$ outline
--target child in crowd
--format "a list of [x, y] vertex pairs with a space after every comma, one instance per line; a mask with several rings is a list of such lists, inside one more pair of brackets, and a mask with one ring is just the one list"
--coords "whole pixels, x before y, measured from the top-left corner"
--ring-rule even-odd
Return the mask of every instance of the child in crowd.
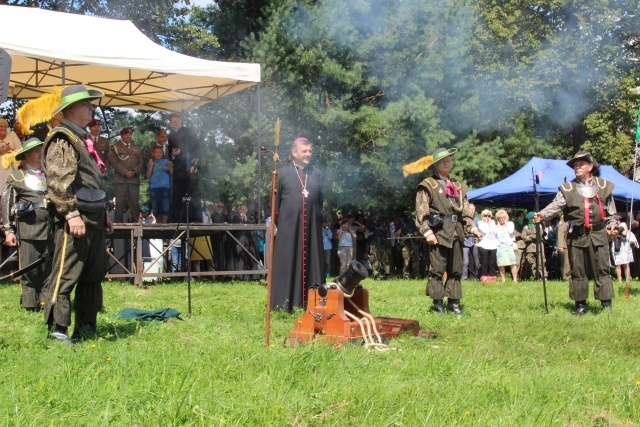
[[152, 158], [148, 161], [146, 173], [146, 177], [149, 179], [150, 197], [153, 211], [159, 223], [167, 223], [170, 210], [170, 175], [173, 175], [173, 166], [172, 162], [163, 157], [163, 150], [161, 146], [154, 146], [152, 153]]

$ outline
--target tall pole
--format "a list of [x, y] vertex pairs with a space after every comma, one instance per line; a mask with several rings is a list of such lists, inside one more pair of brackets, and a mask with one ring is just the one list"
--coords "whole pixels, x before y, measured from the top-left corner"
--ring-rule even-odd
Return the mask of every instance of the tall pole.
[[638, 108], [637, 119], [637, 124], [635, 138], [635, 142], [633, 172], [632, 192], [631, 201], [629, 221], [629, 231], [631, 228], [631, 223], [633, 219], [633, 209], [634, 197], [635, 185], [637, 178], [638, 180], [637, 171], [638, 167], [637, 162], [638, 149], [638, 145], [640, 138], [640, 104]]
[[271, 303], [274, 257], [275, 233], [276, 224], [275, 224], [277, 188], [277, 178], [278, 174], [277, 167], [278, 156], [277, 151], [279, 145], [280, 131], [280, 122], [278, 117], [275, 126], [275, 147], [273, 155], [274, 163], [274, 168], [272, 173], [271, 192], [271, 204], [270, 208], [271, 216], [271, 221], [269, 229], [269, 257], [267, 283], [266, 321], [265, 336], [265, 346], [269, 347], [270, 343], [270, 325]]
[[[542, 278], [545, 310], [547, 314], [549, 313], [548, 308], [546, 282], [544, 263], [542, 260], [542, 254], [543, 252], [541, 239], [542, 229], [542, 223], [535, 223], [536, 239], [536, 272], [540, 271]], [[537, 184], [539, 181], [539, 177], [535, 173], [532, 166], [533, 189], [534, 195], [534, 212], [539, 212], [539, 195], [537, 189]]]
[[257, 145], [258, 167], [257, 195], [258, 223], [261, 218], [263, 213], [262, 212], [262, 162], [261, 139], [261, 85], [258, 81], [257, 88]]
[[[633, 170], [632, 191], [631, 202], [629, 210], [630, 214], [628, 220], [628, 233], [631, 229], [631, 224], [633, 220], [634, 216], [633, 214], [635, 185], [637, 178], [638, 180], [637, 171], [638, 167], [637, 163], [638, 149], [638, 145], [640, 138], [640, 106], [639, 104], [637, 115], [637, 123], [635, 137], [634, 157]], [[625, 267], [625, 298], [629, 299], [629, 269]]]

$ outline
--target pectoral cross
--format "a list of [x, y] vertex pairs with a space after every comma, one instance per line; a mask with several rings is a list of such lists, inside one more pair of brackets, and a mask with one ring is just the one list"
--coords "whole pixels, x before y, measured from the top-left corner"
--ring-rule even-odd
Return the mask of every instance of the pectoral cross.
[[306, 199], [307, 196], [308, 198], [309, 192], [305, 189], [307, 188], [303, 189], [302, 193]]

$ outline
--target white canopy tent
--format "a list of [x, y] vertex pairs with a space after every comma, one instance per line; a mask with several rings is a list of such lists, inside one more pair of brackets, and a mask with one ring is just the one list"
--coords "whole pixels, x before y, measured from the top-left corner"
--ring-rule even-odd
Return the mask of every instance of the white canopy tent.
[[0, 49], [4, 49], [12, 59], [9, 98], [35, 98], [50, 91], [53, 87], [72, 84], [82, 84], [105, 92], [100, 105], [107, 107], [122, 106], [136, 109], [181, 112], [192, 109], [216, 99], [247, 88], [260, 82], [260, 64], [208, 61], [173, 52], [151, 41], [129, 21], [108, 19], [50, 11], [36, 8], [12, 6], [0, 6], [0, 15], [3, 24], [0, 33]]

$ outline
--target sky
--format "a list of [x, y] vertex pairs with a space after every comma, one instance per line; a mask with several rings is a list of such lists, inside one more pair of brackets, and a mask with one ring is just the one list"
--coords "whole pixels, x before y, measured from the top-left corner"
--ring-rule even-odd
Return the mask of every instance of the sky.
[[193, 5], [195, 5], [203, 7], [209, 4], [213, 4], [215, 2], [212, 0], [190, 0], [190, 4]]

